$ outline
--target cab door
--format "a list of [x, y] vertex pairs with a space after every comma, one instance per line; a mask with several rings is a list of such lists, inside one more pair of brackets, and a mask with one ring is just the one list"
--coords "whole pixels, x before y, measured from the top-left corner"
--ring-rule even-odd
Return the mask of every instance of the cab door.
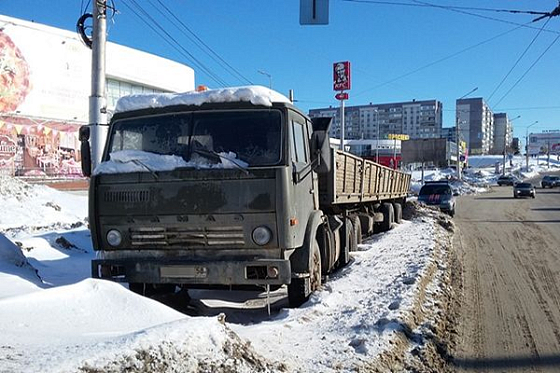
[[303, 244], [304, 235], [307, 222], [311, 213], [315, 208], [315, 199], [314, 180], [315, 174], [311, 168], [310, 161], [309, 138], [310, 140], [309, 124], [305, 117], [294, 111], [289, 111], [289, 126], [290, 162], [292, 170], [292, 179], [290, 184], [292, 197], [294, 202], [291, 208], [292, 213], [297, 222], [293, 227], [292, 233], [296, 243]]

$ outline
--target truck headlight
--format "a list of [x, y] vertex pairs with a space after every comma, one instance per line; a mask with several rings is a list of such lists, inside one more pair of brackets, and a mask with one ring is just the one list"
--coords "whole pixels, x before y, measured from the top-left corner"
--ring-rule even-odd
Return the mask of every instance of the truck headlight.
[[121, 233], [117, 230], [112, 229], [108, 232], [106, 236], [107, 241], [110, 245], [115, 247], [120, 245], [122, 241], [122, 237]]
[[269, 228], [268, 228], [264, 226], [260, 226], [256, 228], [255, 228], [252, 233], [252, 238], [255, 243], [260, 246], [261, 246], [265, 245], [269, 243], [272, 237], [272, 233]]

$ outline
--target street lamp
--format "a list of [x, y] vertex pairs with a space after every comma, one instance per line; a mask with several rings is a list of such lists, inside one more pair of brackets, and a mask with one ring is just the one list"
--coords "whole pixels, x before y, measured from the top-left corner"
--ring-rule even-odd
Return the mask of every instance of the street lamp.
[[[457, 109], [456, 116], [456, 172], [458, 180], [461, 180], [460, 153], [460, 127], [459, 116], [459, 112]], [[457, 101], [462, 99], [466, 97], [474, 92], [479, 88], [477, 87], [476, 87], [458, 99]]]
[[518, 119], [521, 117], [520, 115], [510, 120], [506, 120], [504, 131], [504, 140], [503, 159], [503, 170], [502, 175], [505, 175], [506, 161], [507, 146], [507, 142], [508, 124], [510, 123], [517, 119]]
[[527, 173], [529, 170], [529, 156], [528, 137], [528, 131], [530, 127], [538, 123], [538, 121], [536, 121], [531, 124], [527, 126], [526, 131], [526, 167]]
[[378, 115], [378, 109], [375, 109], [376, 119], [376, 127], [377, 131], [376, 142], [376, 163], [379, 163], [379, 139], [380, 133]]
[[271, 74], [270, 74], [266, 72], [261, 70], [257, 70], [257, 72], [268, 77], [269, 79], [269, 88], [272, 89], [272, 78]]

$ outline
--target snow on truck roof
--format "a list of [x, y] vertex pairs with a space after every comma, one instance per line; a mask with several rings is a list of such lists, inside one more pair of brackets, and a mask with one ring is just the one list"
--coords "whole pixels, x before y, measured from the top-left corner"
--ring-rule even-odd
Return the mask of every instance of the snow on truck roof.
[[193, 91], [181, 93], [142, 94], [126, 96], [119, 99], [114, 112], [124, 112], [143, 109], [156, 108], [179, 105], [194, 105], [199, 106], [206, 103], [245, 102], [250, 102], [255, 105], [272, 106], [273, 103], [290, 103], [289, 99], [283, 95], [271, 89], [261, 86], [243, 86], [210, 90], [202, 91]]

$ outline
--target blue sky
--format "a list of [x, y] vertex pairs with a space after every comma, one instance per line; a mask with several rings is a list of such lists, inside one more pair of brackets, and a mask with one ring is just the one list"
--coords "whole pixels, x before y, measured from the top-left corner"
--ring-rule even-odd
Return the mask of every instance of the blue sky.
[[[299, 21], [299, 0], [113, 0], [118, 13], [110, 20], [108, 40], [163, 56], [195, 67], [196, 83], [216, 87], [227, 85], [246, 85], [248, 81], [267, 86], [271, 81], [263, 72], [270, 75], [273, 88], [287, 95], [289, 89], [293, 89], [298, 106], [305, 110], [339, 104], [332, 89], [332, 62], [348, 60], [352, 62], [352, 87], [347, 105], [433, 99], [444, 102], [444, 127], [454, 126], [455, 100], [478, 86], [478, 91], [468, 97], [484, 97], [495, 112], [507, 112], [510, 118], [522, 116], [514, 122], [515, 136], [524, 137], [527, 125], [539, 120], [538, 124], [531, 127], [531, 133], [560, 128], [560, 40], [553, 42], [560, 34], [560, 17], [550, 19], [544, 30], [539, 32], [546, 20], [522, 27], [536, 17], [532, 15], [470, 10], [454, 11], [442, 8], [371, 3], [366, 0], [330, 0], [330, 23], [325, 26], [300, 26]], [[0, 0], [0, 13], [73, 31], [87, 0], [34, 0], [16, 1]], [[453, 6], [540, 11], [550, 11], [558, 4], [556, 0], [527, 1], [523, 0], [425, 0], [431, 4]], [[197, 61], [171, 47], [132, 11], [140, 12], [138, 4], [187, 50]], [[178, 28], [162, 15], [165, 10], [164, 5], [217, 54], [204, 52]], [[500, 87], [502, 81], [538, 33], [539, 35]], [[412, 0], [396, 0], [388, 2], [420, 5]], [[220, 58], [236, 70], [223, 68]], [[513, 85], [525, 74], [524, 78], [512, 89]]]

